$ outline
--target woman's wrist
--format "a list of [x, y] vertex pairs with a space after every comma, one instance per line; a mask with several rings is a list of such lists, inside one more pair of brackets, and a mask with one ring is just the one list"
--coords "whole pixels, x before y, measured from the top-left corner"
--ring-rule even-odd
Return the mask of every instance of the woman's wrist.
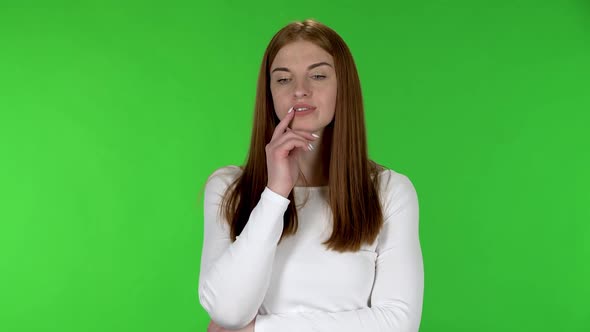
[[272, 191], [286, 198], [288, 198], [290, 191], [291, 190], [285, 190], [285, 188], [282, 188], [278, 186], [270, 185], [272, 184], [267, 184], [267, 187]]

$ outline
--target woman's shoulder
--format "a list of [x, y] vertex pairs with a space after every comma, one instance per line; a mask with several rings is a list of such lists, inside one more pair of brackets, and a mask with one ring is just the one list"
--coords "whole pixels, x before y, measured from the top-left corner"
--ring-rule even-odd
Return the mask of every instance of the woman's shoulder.
[[405, 174], [397, 171], [393, 169], [382, 166], [380, 166], [378, 174], [379, 174], [379, 182], [380, 190], [390, 195], [402, 191], [410, 190], [414, 190], [413, 184], [409, 177]]
[[211, 173], [209, 177], [210, 178], [217, 176], [226, 177], [234, 177], [240, 174], [244, 171], [242, 166], [231, 165], [227, 165], [222, 167], [218, 168]]
[[379, 175], [380, 179], [379, 185], [381, 194], [380, 197], [387, 216], [391, 215], [395, 211], [408, 204], [412, 204], [418, 200], [416, 189], [410, 179], [407, 175], [392, 169], [387, 168], [380, 171]]
[[227, 186], [233, 182], [243, 171], [243, 169], [241, 166], [231, 165], [227, 165], [216, 169], [208, 176], [206, 183], [211, 185], [222, 186]]

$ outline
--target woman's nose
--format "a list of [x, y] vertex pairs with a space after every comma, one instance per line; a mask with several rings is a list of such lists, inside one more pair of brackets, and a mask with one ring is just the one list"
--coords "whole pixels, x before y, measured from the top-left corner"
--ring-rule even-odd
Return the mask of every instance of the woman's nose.
[[295, 85], [295, 87], [294, 94], [296, 98], [300, 98], [306, 96], [310, 96], [311, 92], [308, 82], [305, 81], [307, 80], [298, 80]]

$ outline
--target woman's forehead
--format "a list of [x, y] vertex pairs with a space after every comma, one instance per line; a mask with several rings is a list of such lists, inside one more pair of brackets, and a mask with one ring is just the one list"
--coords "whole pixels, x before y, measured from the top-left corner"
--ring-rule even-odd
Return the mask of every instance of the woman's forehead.
[[305, 69], [310, 65], [321, 62], [326, 62], [333, 65], [333, 59], [331, 55], [319, 46], [309, 41], [297, 41], [288, 44], [282, 47], [277, 54], [272, 64], [271, 69], [275, 67], [289, 67]]

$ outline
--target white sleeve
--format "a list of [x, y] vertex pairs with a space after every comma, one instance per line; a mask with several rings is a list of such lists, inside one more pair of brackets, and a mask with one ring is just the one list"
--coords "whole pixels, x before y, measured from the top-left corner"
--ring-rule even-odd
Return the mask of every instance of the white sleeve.
[[416, 191], [410, 180], [404, 175], [399, 174], [395, 177], [395, 184], [388, 194], [390, 203], [384, 214], [385, 222], [378, 239], [376, 269], [375, 279], [371, 296], [371, 307], [351, 311], [333, 312], [315, 312], [260, 315], [256, 318], [255, 332], [283, 331], [288, 332], [330, 332], [334, 331], [347, 332], [359, 331], [372, 332], [384, 331], [397, 332], [415, 332], [419, 330], [422, 310], [424, 285], [424, 273], [422, 253], [419, 241], [419, 209]]
[[238, 329], [244, 327], [254, 319], [262, 303], [269, 285], [272, 267], [277, 245], [283, 230], [283, 217], [290, 200], [272, 191], [267, 187], [261, 194], [260, 200], [251, 213], [244, 229], [235, 242], [231, 242], [228, 225], [225, 218], [220, 218], [218, 211], [223, 192], [230, 183], [222, 177], [212, 175], [206, 185], [204, 199], [204, 224], [203, 247], [201, 258], [198, 292], [200, 303], [216, 324], [228, 329]]

